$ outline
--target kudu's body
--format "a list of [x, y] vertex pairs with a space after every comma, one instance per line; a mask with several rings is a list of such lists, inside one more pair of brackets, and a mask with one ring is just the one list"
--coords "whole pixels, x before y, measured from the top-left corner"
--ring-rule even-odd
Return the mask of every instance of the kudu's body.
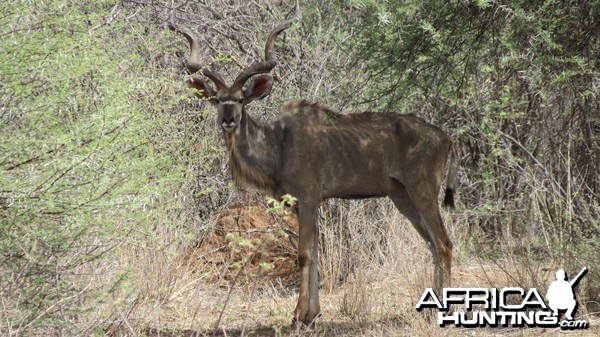
[[[287, 193], [298, 198], [298, 218], [300, 226], [298, 256], [301, 277], [299, 298], [293, 319], [306, 323], [312, 322], [319, 314], [317, 254], [318, 237], [317, 212], [320, 203], [327, 198], [342, 198], [351, 199], [389, 196], [401, 213], [410, 220], [419, 234], [428, 244], [433, 256], [435, 288], [439, 291], [450, 282], [452, 244], [443, 225], [438, 204], [438, 196], [445, 172], [447, 159], [451, 156], [447, 185], [445, 203], [453, 204], [452, 192], [455, 184], [456, 172], [450, 139], [444, 132], [415, 116], [392, 113], [366, 113], [344, 115], [315, 103], [302, 100], [288, 102], [282, 109], [280, 119], [269, 124], [254, 120], [246, 112], [245, 105], [251, 101], [265, 97], [271, 91], [272, 79], [269, 75], [259, 75], [243, 90], [243, 83], [254, 75], [270, 71], [276, 64], [272, 51], [274, 38], [294, 21], [288, 20], [274, 29], [269, 36], [265, 52], [267, 61], [254, 64], [242, 72], [230, 87], [226, 85], [220, 76], [206, 69], [202, 72], [218, 86], [216, 91], [201, 79], [193, 78], [188, 83], [198, 90], [197, 95], [210, 100], [217, 106], [218, 116], [229, 152], [229, 164], [234, 180], [242, 185], [256, 188], [277, 197]], [[197, 43], [187, 31], [173, 27], [188, 38], [192, 51], [187, 64], [191, 71], [199, 70], [190, 60], [197, 60]]]

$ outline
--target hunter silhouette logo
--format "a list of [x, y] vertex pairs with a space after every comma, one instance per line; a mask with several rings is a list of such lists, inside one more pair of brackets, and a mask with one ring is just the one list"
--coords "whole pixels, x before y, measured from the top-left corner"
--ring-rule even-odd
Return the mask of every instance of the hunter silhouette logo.
[[[536, 288], [524, 289], [519, 287], [497, 288], [443, 288], [441, 300], [432, 288], [427, 288], [417, 303], [416, 308], [419, 312], [424, 308], [438, 308], [437, 321], [440, 326], [453, 325], [459, 327], [496, 327], [500, 326], [523, 327], [560, 327], [564, 329], [580, 329], [588, 327], [588, 320], [573, 320], [577, 304], [574, 293], [574, 289], [588, 270], [584, 268], [569, 282], [564, 270], [560, 268], [556, 273], [556, 280], [551, 283], [546, 296], [547, 304]], [[566, 320], [560, 320], [560, 314], [564, 310]]]
[[559, 269], [556, 273], [556, 281], [553, 281], [549, 288], [546, 296], [548, 300], [548, 306], [553, 310], [553, 316], [558, 316], [560, 310], [566, 310], [565, 317], [569, 320], [573, 320], [572, 316], [577, 306], [573, 290], [576, 285], [583, 275], [587, 272], [587, 268], [584, 267], [576, 277], [569, 282], [566, 279], [566, 275], [564, 269]]

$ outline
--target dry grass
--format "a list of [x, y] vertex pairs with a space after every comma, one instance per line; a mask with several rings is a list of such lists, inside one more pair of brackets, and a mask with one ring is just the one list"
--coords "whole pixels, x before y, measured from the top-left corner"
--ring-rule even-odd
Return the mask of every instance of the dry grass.
[[[207, 246], [188, 250], [185, 256], [173, 256], [156, 252], [136, 257], [138, 269], [145, 276], [139, 279], [142, 296], [131, 311], [122, 316], [123, 321], [115, 331], [116, 335], [189, 336], [206, 336], [215, 333], [221, 336], [384, 336], [523, 336], [562, 335], [589, 336], [600, 334], [600, 329], [595, 327], [599, 322], [591, 315], [584, 316], [593, 325], [589, 330], [569, 332], [555, 329], [515, 329], [511, 328], [479, 329], [441, 328], [425, 314], [417, 312], [414, 308], [424, 288], [432, 286], [432, 265], [429, 252], [410, 224], [398, 214], [389, 202], [375, 201], [329, 204], [322, 210], [322, 251], [329, 252], [321, 256], [321, 301], [322, 315], [316, 326], [309, 329], [290, 327], [291, 317], [297, 298], [297, 275], [285, 265], [278, 266], [288, 274], [256, 268], [257, 263], [264, 260], [278, 261], [281, 252], [294, 247], [294, 226], [285, 227], [293, 233], [286, 247], [281, 241], [261, 251], [261, 260], [251, 259], [239, 269], [231, 268], [231, 262], [253, 252], [228, 249], [218, 250], [218, 254], [227, 256], [217, 259], [207, 258], [205, 254], [224, 242], [203, 241]], [[515, 286], [533, 281], [548, 285], [553, 273], [553, 265], [526, 269], [536, 274], [523, 273], [524, 264], [508, 256], [500, 260], [477, 258], [465, 259], [468, 234], [465, 229], [458, 226], [460, 217], [458, 213], [443, 215], [456, 243], [452, 284], [461, 287], [492, 287]], [[251, 232], [244, 235], [253, 240], [259, 235], [267, 235], [251, 231], [279, 221], [280, 226], [286, 226], [286, 222], [265, 214], [258, 214], [256, 206], [241, 205], [241, 209], [233, 207], [215, 219], [213, 229], [227, 224], [229, 229], [242, 227]], [[337, 223], [324, 223], [332, 213], [348, 214]], [[350, 262], [346, 271], [326, 267]], [[332, 254], [335, 247], [342, 250], [353, 247], [344, 254]], [[231, 214], [239, 214], [238, 221], [231, 222]], [[346, 232], [335, 232], [334, 228], [345, 228]], [[586, 309], [580, 307], [579, 314], [586, 314]], [[338, 242], [344, 237], [347, 242]]]

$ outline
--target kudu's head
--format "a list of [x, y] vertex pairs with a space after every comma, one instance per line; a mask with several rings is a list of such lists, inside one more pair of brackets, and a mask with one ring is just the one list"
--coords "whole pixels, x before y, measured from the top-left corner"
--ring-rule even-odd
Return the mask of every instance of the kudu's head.
[[[188, 80], [188, 84], [196, 90], [195, 95], [201, 98], [207, 99], [217, 108], [219, 124], [225, 132], [233, 132], [245, 116], [244, 106], [255, 100], [265, 98], [271, 91], [273, 83], [273, 78], [269, 73], [277, 64], [273, 49], [276, 37], [284, 30], [291, 26], [293, 22], [300, 19], [299, 5], [297, 1], [295, 18], [282, 22], [272, 30], [268, 36], [265, 48], [265, 60], [254, 63], [240, 73], [231, 85], [227, 85], [221, 75], [206, 68], [200, 72], [213, 83], [214, 87], [202, 78], [194, 77]], [[193, 74], [201, 70], [200, 57], [200, 47], [194, 35], [186, 29], [170, 24], [170, 28], [180, 33], [188, 40], [190, 47], [190, 53], [186, 65], [189, 72]], [[252, 78], [249, 84], [245, 84]]]

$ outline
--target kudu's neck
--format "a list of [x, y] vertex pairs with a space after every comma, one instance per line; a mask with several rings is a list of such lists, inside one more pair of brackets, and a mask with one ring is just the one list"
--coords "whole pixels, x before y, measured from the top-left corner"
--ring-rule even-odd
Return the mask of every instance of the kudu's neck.
[[232, 175], [237, 184], [249, 187], [253, 187], [273, 195], [276, 188], [275, 173], [278, 151], [277, 143], [278, 133], [273, 125], [262, 123], [253, 119], [249, 116], [244, 107], [243, 116], [238, 127], [233, 134], [226, 134], [226, 142], [230, 153], [229, 162]]

